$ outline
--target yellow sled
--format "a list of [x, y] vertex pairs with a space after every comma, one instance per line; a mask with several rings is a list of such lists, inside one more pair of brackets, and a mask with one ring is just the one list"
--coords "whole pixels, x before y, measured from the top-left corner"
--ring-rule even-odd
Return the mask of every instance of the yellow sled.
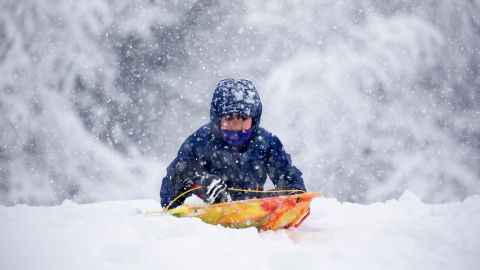
[[197, 217], [209, 224], [220, 225], [227, 227], [238, 228], [255, 227], [260, 230], [275, 230], [285, 228], [295, 228], [300, 226], [303, 221], [307, 218], [310, 212], [310, 204], [313, 198], [320, 196], [319, 192], [308, 193], [246, 200], [215, 204], [199, 207], [184, 205], [163, 212], [179, 217]]

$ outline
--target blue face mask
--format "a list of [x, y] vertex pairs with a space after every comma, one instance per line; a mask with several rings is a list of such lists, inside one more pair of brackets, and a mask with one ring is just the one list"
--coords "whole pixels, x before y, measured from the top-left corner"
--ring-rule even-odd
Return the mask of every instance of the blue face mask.
[[243, 131], [235, 131], [225, 130], [221, 129], [221, 132], [223, 140], [227, 143], [231, 145], [238, 146], [243, 144], [248, 141], [251, 137], [253, 133], [253, 128]]

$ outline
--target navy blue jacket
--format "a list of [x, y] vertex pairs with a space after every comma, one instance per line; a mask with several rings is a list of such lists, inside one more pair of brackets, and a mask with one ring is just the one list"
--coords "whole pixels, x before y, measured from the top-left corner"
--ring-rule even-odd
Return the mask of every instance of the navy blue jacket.
[[[276, 189], [286, 189], [305, 190], [301, 172], [292, 164], [290, 156], [285, 150], [280, 140], [276, 136], [259, 126], [260, 122], [262, 107], [260, 99], [256, 90], [252, 83], [246, 80], [239, 80], [227, 79], [219, 82], [213, 96], [210, 113], [211, 122], [203, 126], [187, 138], [180, 148], [176, 157], [167, 168], [167, 174], [163, 179], [160, 194], [162, 207], [166, 207], [175, 197], [183, 191], [182, 180], [208, 173], [216, 175], [222, 178], [229, 188], [233, 188], [253, 190], [262, 190], [268, 176], [272, 181]], [[238, 146], [229, 145], [221, 138], [219, 123], [221, 116], [234, 115], [250, 115], [253, 120], [253, 135], [245, 144]], [[229, 191], [233, 200], [242, 200], [257, 197], [256, 193], [235, 192]], [[183, 203], [184, 197], [175, 203], [173, 207]]]

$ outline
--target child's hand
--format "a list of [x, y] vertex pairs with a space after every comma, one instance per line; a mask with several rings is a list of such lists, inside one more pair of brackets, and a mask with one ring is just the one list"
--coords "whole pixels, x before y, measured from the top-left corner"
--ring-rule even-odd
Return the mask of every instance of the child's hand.
[[217, 203], [228, 202], [232, 200], [227, 190], [227, 186], [223, 180], [219, 177], [215, 175], [210, 174], [206, 174], [202, 177], [201, 182], [202, 190], [205, 195], [205, 200], [209, 203], [214, 204], [212, 203]]

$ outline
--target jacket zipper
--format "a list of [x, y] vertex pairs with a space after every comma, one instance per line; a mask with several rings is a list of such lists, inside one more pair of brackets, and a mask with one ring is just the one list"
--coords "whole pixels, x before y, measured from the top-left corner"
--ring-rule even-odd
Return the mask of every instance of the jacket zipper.
[[233, 149], [233, 163], [234, 161], [233, 169], [234, 175], [233, 183], [234, 183], [238, 182], [239, 178], [238, 169], [238, 161], [239, 163], [238, 156], [238, 149], [236, 147], [232, 147]]

